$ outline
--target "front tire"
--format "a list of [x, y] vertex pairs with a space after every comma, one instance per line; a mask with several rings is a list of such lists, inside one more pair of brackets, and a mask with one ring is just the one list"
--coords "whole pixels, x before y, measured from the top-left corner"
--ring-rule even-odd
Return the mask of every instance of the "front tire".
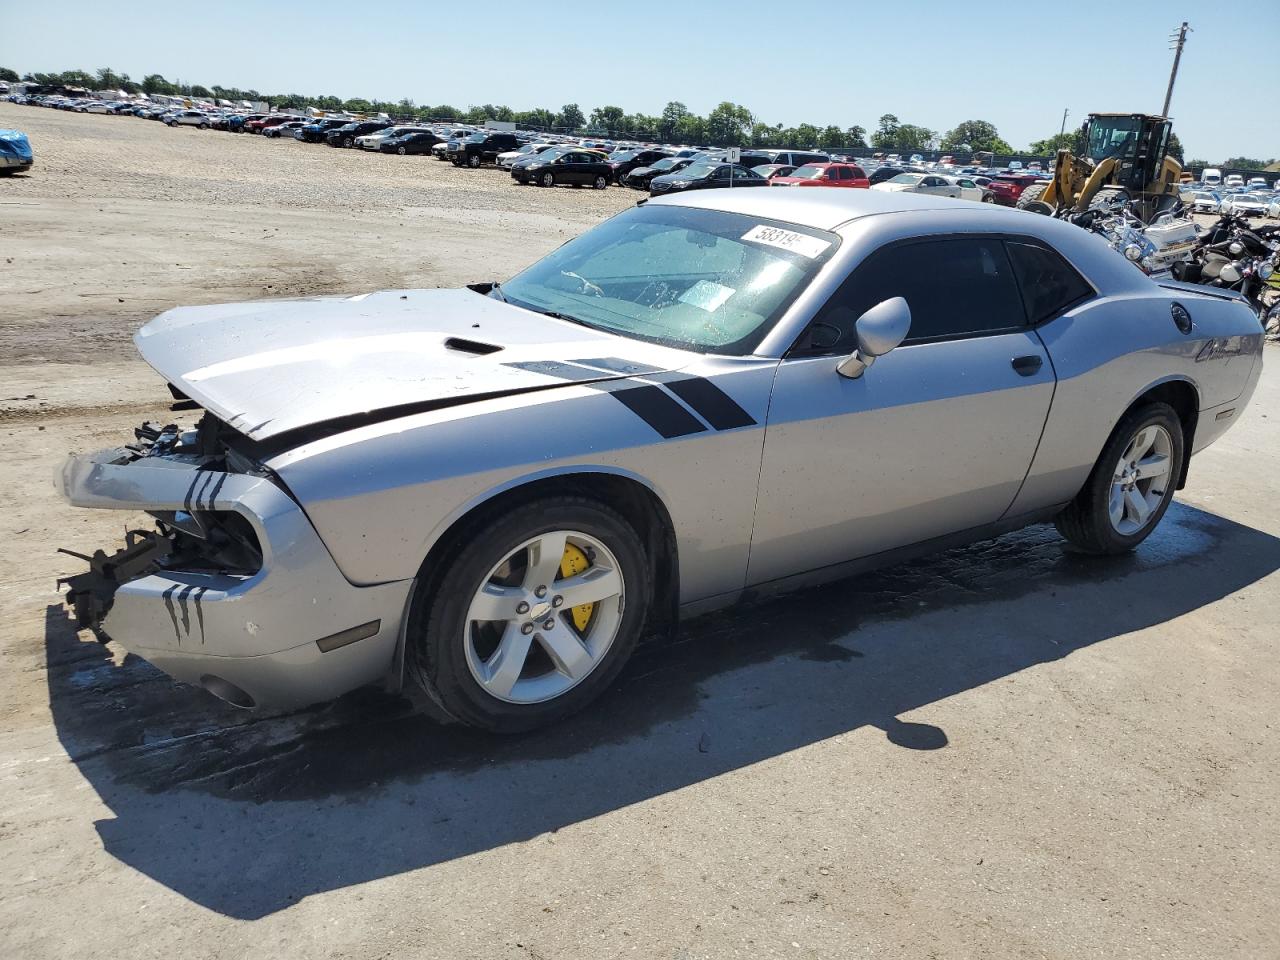
[[481, 157], [478, 155], [472, 155], [468, 160], [468, 165], [473, 169], [478, 169], [481, 165]]
[[1086, 483], [1073, 501], [1054, 519], [1058, 530], [1072, 545], [1086, 553], [1101, 555], [1125, 553], [1134, 549], [1156, 528], [1168, 507], [1181, 474], [1185, 454], [1183, 430], [1178, 414], [1168, 404], [1157, 402], [1141, 406], [1127, 413], [1112, 433]]
[[554, 174], [550, 172], [545, 172], [539, 181], [542, 187], [553, 187], [555, 184]]
[[407, 636], [407, 669], [424, 691], [451, 716], [464, 723], [497, 732], [514, 733], [553, 723], [583, 708], [607, 688], [631, 654], [641, 634], [652, 593], [648, 563], [640, 537], [621, 515], [603, 503], [579, 497], [540, 498], [463, 530], [445, 572], [429, 590], [414, 597]]
[[406, 155], [407, 151], [405, 146], [399, 146], [397, 149], [397, 154], [402, 156]]
[[598, 175], [595, 179], [594, 184], [594, 188], [598, 190], [606, 189], [608, 185], [607, 179], [602, 175]]

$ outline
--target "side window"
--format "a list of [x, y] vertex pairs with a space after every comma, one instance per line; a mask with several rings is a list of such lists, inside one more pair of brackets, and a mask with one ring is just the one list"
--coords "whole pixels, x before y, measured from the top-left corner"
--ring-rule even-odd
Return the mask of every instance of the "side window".
[[965, 238], [911, 242], [880, 249], [861, 264], [820, 311], [791, 354], [801, 356], [849, 352], [855, 345], [853, 325], [866, 310], [891, 297], [905, 297], [913, 318], [906, 344], [1021, 329], [1027, 324], [1020, 293], [1002, 240], [995, 238]]
[[1043, 246], [1017, 242], [1007, 242], [1007, 247], [1026, 307], [1026, 314], [1032, 323], [1038, 323], [1051, 318], [1094, 294], [1092, 287], [1057, 253]]

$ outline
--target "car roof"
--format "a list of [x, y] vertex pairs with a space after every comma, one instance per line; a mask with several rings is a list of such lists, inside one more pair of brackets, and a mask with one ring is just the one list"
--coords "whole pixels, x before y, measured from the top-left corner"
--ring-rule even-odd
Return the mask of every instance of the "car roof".
[[1025, 212], [998, 206], [967, 203], [956, 199], [898, 192], [867, 190], [813, 190], [735, 189], [725, 188], [650, 199], [647, 203], [701, 208], [767, 218], [823, 230], [831, 230], [852, 220], [874, 215], [902, 212], [963, 210], [991, 217], [993, 229], [1007, 228], [1006, 217], [1022, 218], [1028, 216]]

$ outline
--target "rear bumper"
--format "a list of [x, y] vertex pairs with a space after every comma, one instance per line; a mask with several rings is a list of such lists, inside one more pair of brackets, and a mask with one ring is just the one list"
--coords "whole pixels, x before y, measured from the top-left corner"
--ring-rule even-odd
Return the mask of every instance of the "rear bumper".
[[68, 503], [81, 507], [133, 510], [180, 511], [197, 514], [239, 513], [251, 524], [261, 547], [262, 567], [252, 575], [179, 568], [167, 562], [117, 586], [101, 627], [110, 638], [181, 681], [202, 685], [228, 700], [228, 683], [246, 706], [291, 707], [321, 701], [382, 678], [391, 672], [412, 580], [357, 587], [344, 578], [301, 508], [280, 488], [265, 478], [203, 470], [193, 463], [159, 457], [130, 458], [126, 450], [108, 450], [67, 459], [54, 481]]

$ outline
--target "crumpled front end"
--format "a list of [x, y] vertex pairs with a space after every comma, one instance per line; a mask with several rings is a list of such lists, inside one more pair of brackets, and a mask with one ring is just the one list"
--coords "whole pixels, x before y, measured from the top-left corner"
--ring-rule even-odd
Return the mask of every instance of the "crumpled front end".
[[328, 699], [390, 674], [413, 581], [355, 587], [342, 575], [305, 514], [276, 478], [236, 445], [235, 434], [207, 413], [197, 430], [139, 428], [136, 444], [68, 458], [54, 480], [68, 502], [79, 507], [145, 511], [155, 519], [155, 529], [131, 531], [122, 550], [85, 555], [91, 569], [66, 579], [67, 600], [79, 624], [115, 641], [182, 681], [197, 684], [238, 706], [296, 706]]

